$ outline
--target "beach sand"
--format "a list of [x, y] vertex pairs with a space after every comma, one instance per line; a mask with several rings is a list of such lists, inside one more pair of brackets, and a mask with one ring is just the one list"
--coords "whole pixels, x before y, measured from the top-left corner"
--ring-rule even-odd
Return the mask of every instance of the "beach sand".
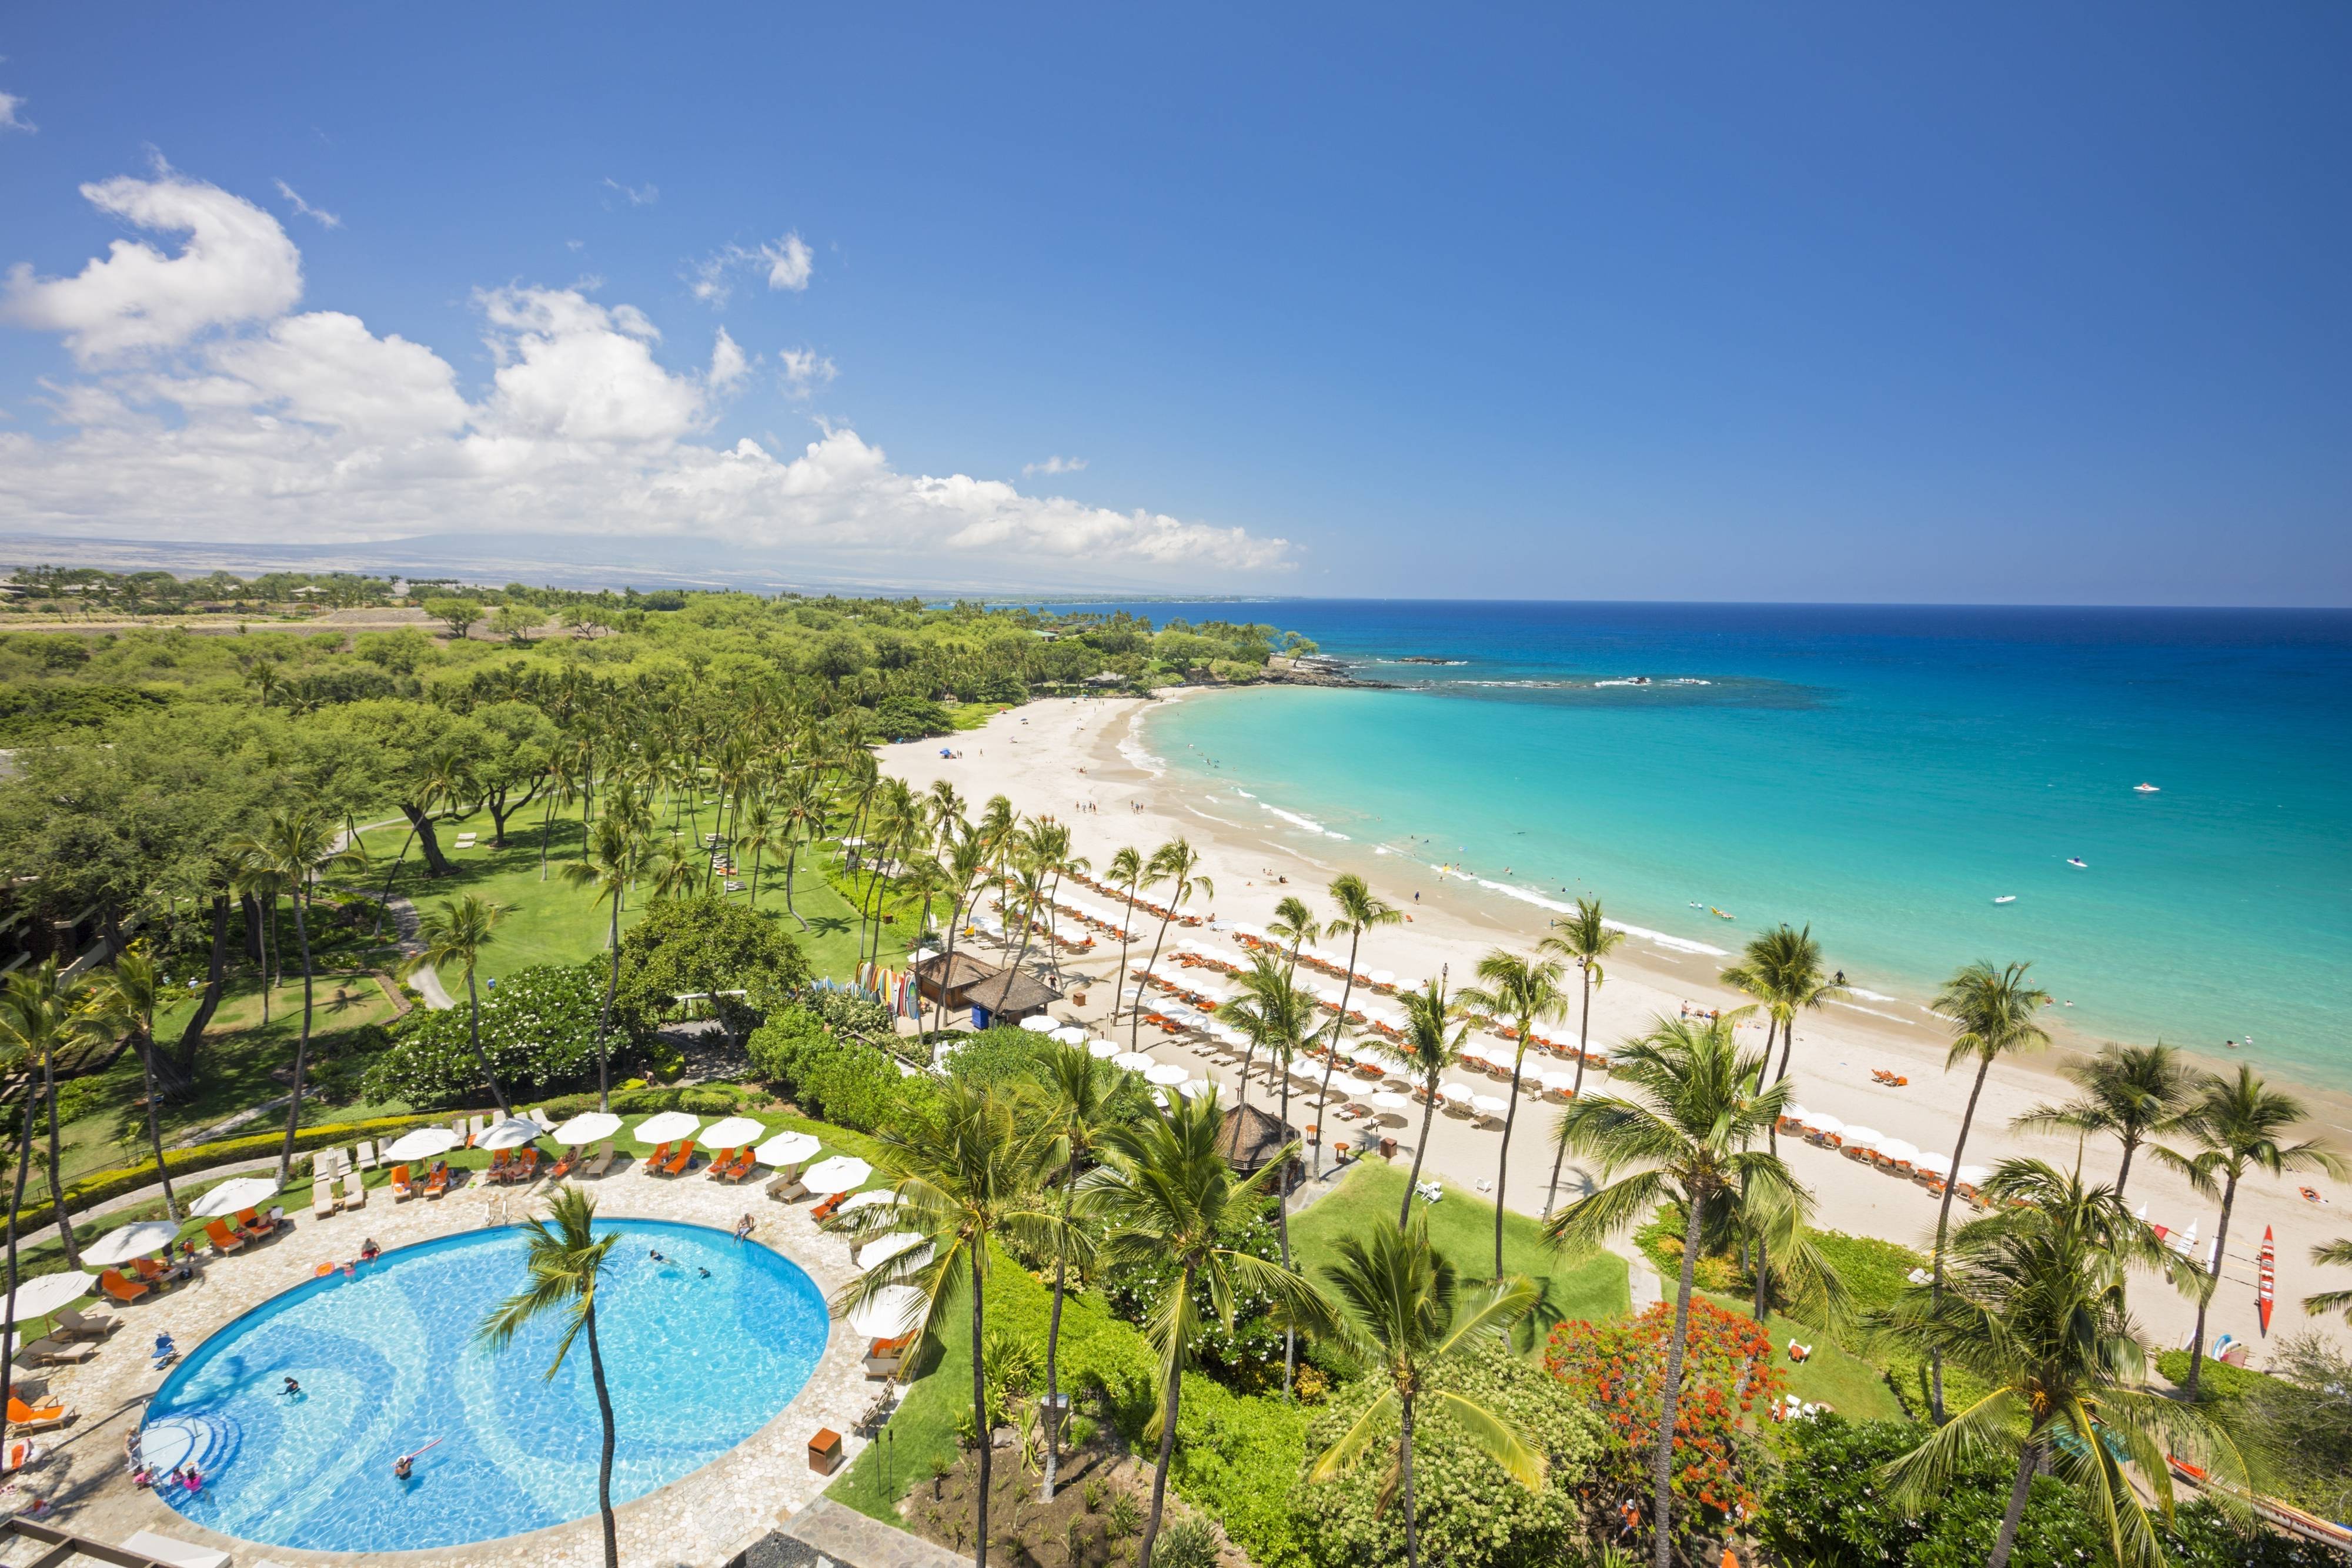
[[[1024, 815], [1059, 818], [1098, 871], [1122, 844], [1148, 851], [1180, 833], [1199, 852], [1216, 893], [1186, 907], [1223, 921], [1267, 922], [1278, 899], [1294, 894], [1328, 916], [1328, 883], [1351, 869], [1412, 919], [1366, 936], [1356, 967], [1419, 978], [1449, 966], [1456, 988], [1496, 945], [1526, 952], [1543, 933], [1547, 912], [1410, 861], [1270, 818], [1212, 781], [1177, 776], [1150, 755], [1135, 732], [1144, 698], [1034, 701], [956, 737], [880, 747], [883, 770], [921, 788], [949, 779], [972, 811], [1001, 792]], [[1973, 1064], [1945, 1073], [1948, 1030], [1914, 1000], [1864, 997], [1799, 1019], [1792, 1071], [1799, 1103], [1948, 1155], [1965, 1107]], [[2316, 1328], [2352, 1346], [2345, 1320], [2304, 1314], [2303, 1295], [2352, 1286], [2352, 1273], [2311, 1266], [2311, 1247], [2352, 1231], [2352, 1185], [2305, 1176], [2254, 1176], [2241, 1187], [2207, 1332], [2254, 1343], [2253, 1366], [2281, 1337]], [[1684, 1006], [1732, 1009], [1744, 999], [1715, 978], [1723, 960], [1635, 935], [1620, 945], [1591, 1002], [1591, 1043], [1610, 1048]], [[1822, 1228], [1881, 1237], [1925, 1249], [1932, 1243], [1937, 1200], [1922, 1187], [1786, 1136], [1780, 1149], [1815, 1196]], [[2032, 1106], [2072, 1096], [2073, 1086], [2055, 1073], [2069, 1053], [2063, 1045], [2033, 1060], [1995, 1066], [1979, 1104], [1965, 1162], [1979, 1165], [2027, 1154], [2066, 1166], [2076, 1159], [2076, 1140], [2011, 1133], [2008, 1122]], [[2200, 1259], [2213, 1238], [2220, 1206], [2142, 1155], [2130, 1176], [2128, 1197], [2154, 1221], [2179, 1230], [2194, 1222]], [[1533, 1214], [1544, 1209], [1556, 1107], [1522, 1097], [1506, 1186], [1508, 1206]], [[1441, 1114], [1433, 1128], [1423, 1169], [1465, 1189], [1494, 1181], [1500, 1134]], [[2161, 1348], [2187, 1343], [2195, 1305], [2160, 1280], [2140, 1280], [2132, 1297], [2147, 1339]], [[2276, 1235], [2278, 1291], [2271, 1335], [2259, 1333], [2254, 1263], [2265, 1225]], [[2352, 1102], [2326, 1090], [2311, 1092], [2316, 1135], [2352, 1123]], [[2098, 1139], [2082, 1155], [2091, 1175], [2111, 1180], [2118, 1153], [2112, 1140]], [[1105, 979], [1118, 964], [1117, 945], [1098, 944], [1098, 952], [1066, 968]], [[1585, 1190], [1591, 1177], [1570, 1157], [1560, 1200]], [[1217, 950], [1231, 940], [1202, 929], [1171, 928], [1169, 946], [1182, 934]], [[1405, 1126], [1389, 1126], [1407, 1152], [1420, 1126], [1417, 1105]], [[1204, 1072], [1197, 1058], [1165, 1045], [1152, 1053]], [[1870, 1074], [1881, 1067], [1909, 1079], [1907, 1088], [1882, 1087]], [[1574, 1019], [1544, 1030], [1557, 1040], [1574, 1038]], [[2296, 1194], [2307, 1183], [2329, 1201], [2315, 1207]], [[1097, 988], [1084, 1016], [1099, 1017], [1107, 988]], [[1344, 964], [1346, 946], [1311, 949]], [[1150, 956], [1150, 925], [1130, 961]], [[1217, 700], [1213, 692], [1188, 692], [1176, 700]], [[1741, 1031], [1761, 1046], [1761, 1020]], [[1503, 1084], [1478, 1080], [1480, 1092], [1505, 1092]], [[2336, 1132], [2333, 1142], [2352, 1156], [2352, 1140]]]

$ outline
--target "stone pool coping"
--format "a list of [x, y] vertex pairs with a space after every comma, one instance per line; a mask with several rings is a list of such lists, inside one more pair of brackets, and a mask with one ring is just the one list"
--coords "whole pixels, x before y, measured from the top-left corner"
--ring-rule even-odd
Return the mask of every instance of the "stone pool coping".
[[[469, 1230], [518, 1222], [541, 1210], [550, 1186], [490, 1187], [475, 1173], [441, 1200], [394, 1203], [385, 1188], [371, 1187], [366, 1210], [320, 1221], [289, 1202], [291, 1232], [250, 1252], [208, 1260], [192, 1283], [114, 1311], [124, 1324], [87, 1365], [52, 1370], [46, 1400], [79, 1412], [73, 1425], [40, 1437], [49, 1455], [21, 1479], [24, 1490], [56, 1505], [47, 1521], [86, 1537], [118, 1542], [142, 1529], [229, 1552], [240, 1568], [369, 1561], [417, 1568], [597, 1568], [602, 1563], [602, 1526], [596, 1515], [516, 1536], [450, 1547], [358, 1552], [310, 1551], [226, 1537], [194, 1523], [128, 1479], [122, 1442], [168, 1375], [151, 1372], [145, 1349], [158, 1332], [170, 1332], [185, 1351], [259, 1304], [313, 1278], [317, 1263], [346, 1261], [370, 1236], [388, 1249]], [[844, 1468], [866, 1444], [854, 1428], [883, 1386], [864, 1377], [862, 1342], [836, 1323], [806, 1384], [781, 1414], [742, 1443], [686, 1477], [614, 1510], [623, 1562], [719, 1567], [814, 1500], [832, 1480], [807, 1469], [806, 1440], [820, 1427], [844, 1433]], [[854, 1277], [849, 1243], [811, 1222], [806, 1202], [786, 1206], [766, 1197], [758, 1182], [723, 1186], [698, 1172], [677, 1178], [647, 1177], [634, 1159], [583, 1185], [598, 1196], [600, 1218], [662, 1219], [729, 1229], [748, 1210], [758, 1223], [752, 1238], [804, 1270], [828, 1300]]]

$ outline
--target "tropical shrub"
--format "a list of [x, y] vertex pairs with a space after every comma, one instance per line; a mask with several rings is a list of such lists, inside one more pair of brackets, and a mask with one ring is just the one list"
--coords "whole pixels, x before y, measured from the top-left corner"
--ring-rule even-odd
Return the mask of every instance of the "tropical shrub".
[[936, 702], [901, 694], [885, 697], [875, 706], [874, 728], [877, 733], [895, 739], [907, 739], [952, 733], [954, 727], [950, 715]]
[[780, 1086], [814, 1114], [856, 1131], [871, 1131], [919, 1109], [934, 1092], [930, 1078], [902, 1075], [895, 1060], [877, 1048], [838, 1038], [809, 1006], [793, 1005], [784, 1008], [751, 1034], [746, 1047], [755, 1071]]
[[[283, 1128], [164, 1152], [166, 1166], [176, 1180], [217, 1166], [278, 1154], [284, 1143]], [[295, 1142], [296, 1152], [338, 1144], [392, 1136], [414, 1127], [440, 1120], [431, 1113], [409, 1113], [340, 1123], [324, 1123], [299, 1127]], [[66, 1183], [65, 1198], [69, 1213], [156, 1183], [158, 1166], [151, 1159], [135, 1166], [94, 1170]], [[26, 1224], [46, 1224], [50, 1204], [45, 1197], [20, 1211]]]
[[[1247, 1394], [1278, 1385], [1284, 1355], [1283, 1332], [1271, 1317], [1272, 1298], [1254, 1291], [1237, 1290], [1233, 1300], [1234, 1326], [1227, 1330], [1218, 1315], [1206, 1281], [1195, 1283], [1195, 1303], [1202, 1327], [1192, 1349], [1198, 1364]], [[1144, 1323], [1180, 1268], [1172, 1260], [1154, 1267], [1124, 1268], [1101, 1283], [1114, 1312], [1133, 1323]], [[1240, 1215], [1224, 1223], [1217, 1245], [1271, 1261], [1279, 1261], [1279, 1244], [1270, 1200], [1257, 1216]]]
[[[598, 962], [572, 966], [536, 966], [517, 971], [483, 992], [480, 1018], [481, 1047], [509, 1094], [533, 1094], [570, 1084], [594, 1067], [594, 1040], [605, 985]], [[446, 1010], [415, 1009], [392, 1029], [393, 1041], [366, 1073], [365, 1092], [371, 1099], [426, 1106], [448, 1105], [488, 1092], [469, 1039], [469, 1009], [462, 1004]]]
[[[1580, 1492], [1606, 1449], [1606, 1432], [1570, 1386], [1500, 1347], [1486, 1347], [1438, 1363], [1430, 1385], [1458, 1393], [1515, 1424], [1548, 1458], [1549, 1469], [1541, 1489], [1524, 1488], [1475, 1448], [1443, 1406], [1424, 1403], [1416, 1409], [1414, 1474], [1418, 1531], [1423, 1560], [1462, 1568], [1531, 1568], [1572, 1561], [1583, 1530]], [[1337, 1568], [1382, 1568], [1403, 1561], [1403, 1536], [1393, 1511], [1381, 1508], [1389, 1467], [1368, 1461], [1327, 1482], [1297, 1481], [1290, 1494], [1298, 1538], [1315, 1562]], [[1336, 1399], [1309, 1422], [1304, 1452], [1318, 1453], [1348, 1429], [1375, 1390], [1369, 1385]]]
[[1304, 1468], [1308, 1410], [1276, 1397], [1238, 1395], [1207, 1376], [1186, 1374], [1171, 1473], [1171, 1485], [1184, 1500], [1215, 1518], [1257, 1568], [1306, 1568], [1311, 1560], [1297, 1529], [1289, 1496]]
[[946, 1061], [950, 1077], [978, 1085], [1003, 1086], [1034, 1081], [1041, 1037], [1015, 1028], [999, 1027], [975, 1034], [953, 1036], [956, 1048]]
[[[1719, 1527], [1736, 1514], [1751, 1514], [1759, 1502], [1753, 1485], [1758, 1458], [1739, 1435], [1743, 1417], [1779, 1396], [1786, 1382], [1774, 1363], [1769, 1335], [1754, 1320], [1693, 1298], [1676, 1412], [1671, 1481], [1676, 1502], [1675, 1517], [1687, 1528]], [[1672, 1303], [1661, 1301], [1635, 1317], [1599, 1325], [1578, 1320], [1555, 1326], [1544, 1354], [1544, 1368], [1599, 1412], [1614, 1439], [1609, 1469], [1648, 1512], [1651, 1455], [1656, 1439], [1666, 1344], [1675, 1316]]]
[[[741, 1039], [809, 981], [808, 965], [797, 944], [777, 920], [717, 896], [656, 900], [622, 938], [621, 980], [615, 998], [615, 1015], [635, 1042], [644, 1048], [678, 1010], [677, 996], [708, 996], [730, 1040]], [[748, 994], [739, 998], [721, 994], [740, 988]]]
[[[1833, 1414], [1795, 1420], [1787, 1429], [1788, 1460], [1765, 1500], [1763, 1535], [1786, 1561], [1834, 1563], [1843, 1568], [1974, 1568], [1987, 1559], [2014, 1481], [2014, 1459], [1990, 1451], [1966, 1464], [1950, 1486], [1922, 1506], [1897, 1506], [1889, 1492], [1883, 1467], [1917, 1445], [1921, 1428], [1894, 1420], [1852, 1423]], [[2340, 1561], [2325, 1549], [2263, 1531], [2243, 1534], [2205, 1502], [2180, 1507], [2172, 1528], [2158, 1537], [2168, 1562], [2184, 1568], [2341, 1568]], [[2109, 1561], [2104, 1532], [2077, 1492], [2052, 1477], [2035, 1478], [2011, 1562], [2017, 1568], [2073, 1568]]]
[[828, 1028], [839, 1034], [858, 1035], [877, 1039], [889, 1037], [893, 1029], [893, 1016], [887, 1008], [867, 992], [846, 987], [822, 985], [812, 987], [801, 999], [803, 1005], [814, 1010]]

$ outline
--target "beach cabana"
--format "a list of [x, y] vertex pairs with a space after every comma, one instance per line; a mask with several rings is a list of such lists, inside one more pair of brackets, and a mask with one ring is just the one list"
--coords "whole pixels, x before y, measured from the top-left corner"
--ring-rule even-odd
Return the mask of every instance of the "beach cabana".
[[[1218, 1141], [1219, 1149], [1236, 1174], [1247, 1177], [1268, 1166], [1285, 1146], [1300, 1141], [1296, 1129], [1254, 1103], [1234, 1105], [1224, 1112]], [[1300, 1175], [1295, 1159], [1284, 1177], [1285, 1189]]]

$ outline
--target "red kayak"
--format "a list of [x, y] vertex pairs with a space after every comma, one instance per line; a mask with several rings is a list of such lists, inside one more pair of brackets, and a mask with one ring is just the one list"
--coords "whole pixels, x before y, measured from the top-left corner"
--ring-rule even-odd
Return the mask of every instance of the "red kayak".
[[2275, 1249], [2272, 1228], [2266, 1226], [2259, 1259], [2258, 1304], [2262, 1333], [2266, 1335], [2272, 1321], [2275, 1292]]

